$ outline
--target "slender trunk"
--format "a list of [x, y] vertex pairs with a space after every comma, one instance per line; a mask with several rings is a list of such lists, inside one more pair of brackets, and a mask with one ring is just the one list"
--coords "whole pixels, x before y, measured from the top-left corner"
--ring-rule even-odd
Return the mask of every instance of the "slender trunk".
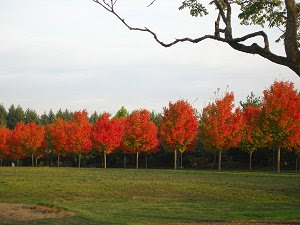
[[78, 166], [80, 169], [81, 165], [81, 153], [77, 156], [79, 156]]
[[17, 159], [17, 168], [19, 165], [19, 159]]
[[106, 161], [106, 152], [104, 150], [104, 168], [107, 168]]
[[253, 151], [250, 151], [249, 156], [249, 169], [251, 172], [252, 168], [252, 157]]
[[145, 167], [147, 170], [148, 166], [147, 157], [147, 153], [145, 153]]
[[126, 168], [126, 154], [124, 152], [124, 168]]
[[277, 151], [277, 173], [280, 173], [280, 148], [278, 148]]
[[32, 167], [34, 167], [34, 155], [33, 154], [31, 155], [32, 161]]
[[218, 170], [221, 171], [222, 169], [221, 168], [222, 156], [222, 152], [223, 151], [219, 150], [219, 159]]
[[3, 160], [1, 156], [1, 167], [3, 164]]
[[180, 152], [180, 168], [183, 169], [182, 156], [182, 152]]
[[35, 160], [36, 162], [36, 168], [38, 165], [38, 160], [37, 156]]
[[273, 166], [273, 171], [275, 171], [275, 166], [276, 168], [275, 161], [275, 148], [273, 148], [273, 156], [272, 157], [273, 163], [272, 168]]
[[213, 169], [216, 161], [217, 155], [217, 151], [214, 151], [215, 155], [214, 153], [214, 159], [212, 165], [212, 169]]
[[174, 153], [174, 170], [178, 169], [177, 168], [177, 150], [175, 150]]
[[296, 174], [298, 170], [298, 159], [296, 157]]
[[58, 154], [57, 165], [59, 168], [60, 166], [60, 154]]
[[136, 169], [138, 169], [138, 165], [139, 157], [139, 152], [137, 150], [136, 157]]

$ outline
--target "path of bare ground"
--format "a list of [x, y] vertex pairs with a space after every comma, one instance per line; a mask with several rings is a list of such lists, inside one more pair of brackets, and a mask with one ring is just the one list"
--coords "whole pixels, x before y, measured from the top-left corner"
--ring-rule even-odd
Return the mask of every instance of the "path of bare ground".
[[162, 225], [300, 225], [300, 221], [291, 221], [287, 222], [210, 222], [192, 223], [175, 223], [159, 224]]
[[0, 203], [0, 220], [15, 220], [24, 221], [40, 219], [49, 218], [60, 218], [70, 216], [74, 216], [75, 214], [71, 212], [64, 211], [52, 208], [41, 206], [28, 205], [18, 204], [12, 204]]

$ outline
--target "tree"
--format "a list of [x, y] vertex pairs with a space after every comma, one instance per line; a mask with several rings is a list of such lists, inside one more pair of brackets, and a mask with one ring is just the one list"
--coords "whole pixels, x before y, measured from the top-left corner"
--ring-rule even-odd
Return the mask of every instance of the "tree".
[[83, 111], [79, 111], [74, 113], [73, 117], [68, 123], [68, 127], [67, 131], [68, 135], [68, 144], [67, 146], [69, 151], [78, 155], [78, 167], [80, 167], [81, 163], [81, 158], [83, 154], [87, 154], [91, 149], [92, 145], [92, 143], [90, 139], [91, 126], [89, 123], [88, 118], [88, 114], [85, 110]]
[[126, 151], [136, 153], [136, 169], [138, 167], [139, 152], [149, 152], [156, 149], [158, 147], [157, 128], [155, 124], [151, 121], [149, 112], [146, 110], [136, 110], [131, 113], [126, 119], [123, 138], [122, 143], [122, 148]]
[[0, 164], [2, 167], [2, 161], [4, 157], [9, 153], [7, 152], [9, 148], [8, 143], [9, 132], [11, 132], [8, 129], [2, 126], [0, 126]]
[[54, 149], [53, 153], [57, 155], [57, 165], [59, 168], [60, 162], [60, 155], [65, 155], [68, 149], [68, 125], [70, 124], [59, 117], [55, 120], [54, 124], [49, 124], [47, 127], [47, 133], [48, 143], [47, 143], [49, 148], [52, 148], [52, 145]]
[[237, 147], [240, 141], [242, 136], [243, 126], [243, 117], [240, 109], [238, 107], [233, 113], [234, 103], [234, 95], [231, 91], [231, 93], [226, 93], [224, 97], [216, 99], [214, 103], [211, 103], [203, 109], [199, 125], [199, 133], [200, 139], [202, 143], [206, 149], [214, 149], [219, 152], [219, 161], [218, 170], [221, 171], [222, 151], [227, 150], [231, 148]]
[[20, 105], [16, 109], [14, 105], [11, 105], [8, 111], [7, 120], [7, 127], [10, 129], [14, 129], [17, 123], [23, 121], [24, 123], [25, 117], [24, 112]]
[[[296, 73], [300, 78], [300, 53], [299, 49], [300, 43], [300, 3], [293, 0], [267, 0], [269, 1], [257, 0], [248, 1], [240, 0], [214, 0], [210, 1], [216, 14], [214, 34], [209, 34], [196, 38], [177, 38], [170, 43], [166, 43], [160, 40], [155, 32], [146, 27], [142, 28], [130, 26], [116, 11], [115, 8], [117, 1], [91, 0], [115, 16], [130, 30], [145, 32], [149, 33], [158, 43], [164, 47], [170, 47], [178, 43], [185, 42], [197, 43], [209, 39], [225, 43], [234, 49], [241, 52], [252, 54], [256, 54], [275, 63], [288, 67]], [[274, 29], [278, 28], [282, 31], [282, 35], [278, 38], [277, 42], [283, 40], [286, 56], [281, 56], [276, 54], [270, 50], [270, 45], [268, 36], [266, 32], [262, 30], [253, 32], [243, 36], [233, 37], [233, 29], [232, 22], [236, 10], [237, 12], [239, 21], [241, 25], [254, 25], [267, 26]], [[189, 9], [191, 16], [200, 17], [207, 15], [209, 11], [207, 6], [203, 4], [198, 0], [184, 0], [179, 9]], [[257, 37], [261, 37], [264, 43], [262, 47], [256, 43], [249, 45], [243, 43]], [[153, 0], [149, 6], [153, 4], [156, 0]]]
[[50, 121], [49, 122], [49, 118], [47, 114], [45, 113], [47, 112], [45, 112], [41, 115], [40, 120], [41, 125], [48, 125]]
[[116, 118], [126, 118], [127, 117], [129, 113], [128, 112], [124, 106], [122, 106], [117, 112], [115, 115]]
[[29, 109], [27, 109], [24, 115], [24, 122], [29, 124], [30, 123], [35, 122], [36, 124], [40, 124], [40, 119], [35, 110]]
[[195, 110], [192, 107], [187, 101], [181, 100], [176, 101], [178, 102], [173, 103], [169, 102], [169, 107], [164, 109], [163, 116], [160, 128], [160, 139], [163, 145], [165, 145], [174, 152], [174, 169], [177, 170], [177, 152], [178, 150], [181, 154], [187, 150], [188, 146], [193, 144], [196, 140], [198, 125], [197, 118], [195, 114]]
[[0, 127], [6, 127], [7, 123], [6, 121], [7, 117], [7, 112], [5, 108], [1, 103], [0, 106]]
[[264, 147], [268, 140], [268, 136], [265, 135], [261, 128], [261, 122], [262, 108], [259, 106], [256, 107], [248, 105], [249, 106], [244, 107], [242, 113], [243, 113], [244, 121], [244, 130], [243, 135], [241, 141], [239, 145], [241, 149], [249, 154], [249, 170], [252, 170], [252, 156], [253, 152], [257, 150], [259, 148]]
[[117, 148], [120, 146], [123, 135], [124, 127], [124, 122], [125, 120], [120, 118], [116, 118], [110, 119], [111, 114], [107, 113], [104, 113], [96, 122], [96, 124], [92, 127], [91, 134], [91, 138], [94, 148], [99, 151], [104, 153], [104, 168], [106, 168], [106, 155], [111, 153]]
[[281, 149], [291, 150], [296, 147], [300, 145], [300, 93], [295, 90], [293, 82], [275, 81], [269, 88], [264, 91], [263, 108], [263, 131], [268, 135], [270, 139], [267, 146], [277, 149], [277, 172], [280, 173], [280, 157]]
[[34, 122], [28, 123], [30, 124], [26, 124], [23, 122], [18, 122], [13, 132], [17, 141], [18, 145], [21, 149], [21, 150], [24, 154], [25, 155], [31, 156], [32, 160], [32, 166], [34, 166], [34, 156], [38, 148], [41, 147], [44, 139], [45, 134], [45, 130], [44, 127], [38, 125]]
[[49, 123], [52, 124], [55, 122], [56, 117], [52, 110], [50, 109], [48, 116], [49, 120]]
[[96, 111], [90, 116], [89, 121], [91, 124], [95, 124], [96, 122], [99, 118], [100, 117]]

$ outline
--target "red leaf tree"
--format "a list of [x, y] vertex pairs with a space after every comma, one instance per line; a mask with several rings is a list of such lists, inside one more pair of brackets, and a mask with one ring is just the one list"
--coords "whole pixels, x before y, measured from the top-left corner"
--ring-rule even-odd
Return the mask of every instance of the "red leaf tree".
[[94, 126], [92, 128], [91, 135], [91, 139], [93, 146], [97, 151], [105, 153], [104, 154], [104, 168], [106, 168], [106, 155], [111, 153], [117, 148], [120, 146], [123, 134], [124, 128], [124, 119], [115, 118], [111, 119], [110, 118], [111, 115], [108, 113], [104, 113], [96, 122]]
[[23, 122], [19, 122], [16, 126], [13, 131], [13, 138], [17, 148], [22, 151], [23, 154], [27, 156], [31, 156], [32, 160], [32, 166], [34, 166], [34, 156], [39, 147], [41, 147], [45, 136], [45, 130], [43, 126], [39, 126], [34, 122], [27, 124]]
[[131, 113], [126, 119], [125, 123], [124, 132], [122, 143], [122, 148], [126, 151], [133, 153], [136, 153], [136, 168], [138, 168], [138, 162], [139, 152], [144, 152], [146, 153], [155, 150], [158, 146], [159, 142], [157, 136], [157, 126], [151, 121], [149, 112], [146, 110], [136, 110]]
[[169, 107], [164, 109], [163, 119], [160, 128], [160, 137], [162, 144], [166, 146], [174, 152], [174, 168], [176, 171], [177, 165], [177, 150], [182, 154], [190, 146], [194, 144], [197, 134], [198, 124], [196, 114], [195, 116], [195, 111], [190, 104], [186, 101], [182, 100], [178, 100], [177, 102], [173, 103], [169, 102]]
[[244, 123], [243, 117], [240, 109], [239, 108], [233, 111], [234, 105], [234, 95], [231, 91], [231, 93], [226, 93], [224, 97], [216, 100], [215, 102], [210, 104], [204, 108], [201, 116], [199, 133], [201, 142], [202, 142], [206, 149], [213, 149], [219, 152], [219, 163], [218, 168], [220, 172], [221, 170], [222, 151], [227, 150], [231, 148], [237, 147], [241, 139]]
[[0, 160], [1, 160], [0, 164], [2, 167], [2, 161], [4, 157], [5, 159], [8, 155], [9, 146], [8, 145], [8, 138], [10, 134], [10, 133], [9, 129], [0, 126]]
[[68, 139], [67, 146], [68, 151], [78, 155], [78, 167], [80, 167], [81, 163], [81, 159], [83, 154], [87, 154], [91, 150], [92, 144], [91, 140], [90, 140], [91, 126], [89, 123], [87, 111], [83, 110], [83, 111], [74, 112], [74, 115], [71, 121], [69, 121], [67, 131], [68, 135]]
[[294, 84], [291, 82], [275, 81], [268, 89], [264, 91], [263, 109], [263, 113], [264, 119], [263, 130], [269, 135], [270, 139], [268, 146], [277, 149], [277, 172], [280, 173], [280, 155], [281, 149], [285, 149], [290, 150], [300, 145], [300, 93], [294, 88]]
[[261, 124], [262, 120], [261, 121], [262, 113], [262, 106], [257, 106], [255, 107], [250, 105], [243, 108], [242, 114], [243, 112], [244, 122], [244, 129], [241, 141], [239, 145], [241, 149], [249, 154], [249, 170], [252, 170], [252, 156], [253, 152], [259, 148], [264, 147], [266, 144], [268, 140], [268, 136], [263, 132], [261, 128]]
[[60, 118], [57, 118], [53, 124], [49, 124], [46, 129], [46, 137], [45, 143], [47, 146], [47, 148], [52, 149], [53, 154], [57, 155], [57, 165], [59, 168], [60, 164], [60, 157], [61, 155], [65, 155], [68, 149], [68, 122]]

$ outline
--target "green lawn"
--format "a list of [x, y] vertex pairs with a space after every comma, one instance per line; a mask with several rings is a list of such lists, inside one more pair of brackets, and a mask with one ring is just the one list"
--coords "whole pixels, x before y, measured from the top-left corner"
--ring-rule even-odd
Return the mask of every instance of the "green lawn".
[[[172, 222], [228, 221], [277, 221], [300, 220], [300, 174], [292, 173], [274, 174], [270, 172], [240, 172], [230, 171], [220, 172], [205, 170], [174, 170], [96, 169], [58, 168], [10, 168], [0, 167], [0, 202], [11, 203], [37, 204], [66, 209], [75, 212], [77, 216], [73, 217], [57, 219], [48, 219], [26, 222], [21, 224], [152, 224]], [[0, 221], [1, 224], [13, 224], [13, 221]]]

